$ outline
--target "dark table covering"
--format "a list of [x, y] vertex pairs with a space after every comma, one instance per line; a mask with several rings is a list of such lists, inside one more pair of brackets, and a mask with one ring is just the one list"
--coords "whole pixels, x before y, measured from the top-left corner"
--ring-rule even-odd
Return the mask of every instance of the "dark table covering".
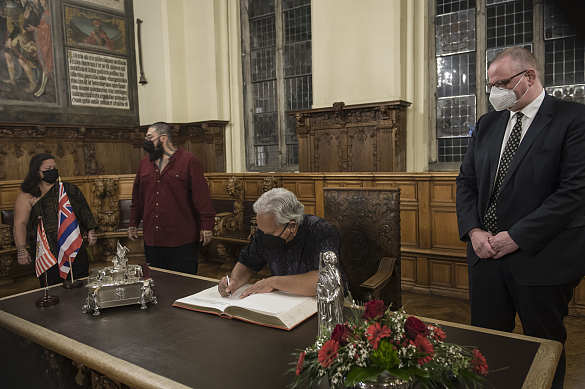
[[[0, 310], [21, 318], [176, 382], [195, 388], [284, 388], [292, 381], [293, 373], [285, 373], [296, 360], [290, 353], [314, 343], [317, 331], [317, 320], [315, 315], [289, 332], [203, 313], [172, 307], [174, 301], [212, 286], [215, 282], [153, 270], [154, 292], [159, 302], [142, 311], [138, 305], [101, 309], [101, 315], [83, 314], [81, 310], [87, 296], [87, 288], [66, 290], [60, 287], [50, 288], [50, 294], [59, 296], [61, 302], [53, 307], [37, 308], [34, 303], [43, 292], [33, 292], [0, 301]], [[490, 374], [488, 378], [495, 388], [521, 388], [540, 343], [459, 328], [454, 326], [440, 325], [447, 334], [447, 342], [477, 347], [486, 357], [491, 370], [505, 368]]]

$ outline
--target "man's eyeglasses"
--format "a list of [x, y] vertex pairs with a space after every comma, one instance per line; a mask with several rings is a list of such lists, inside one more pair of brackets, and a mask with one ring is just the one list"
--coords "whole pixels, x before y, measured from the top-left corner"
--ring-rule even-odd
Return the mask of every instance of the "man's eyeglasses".
[[509, 78], [503, 80], [497, 81], [494, 83], [487, 83], [487, 87], [488, 91], [491, 91], [492, 87], [494, 87], [494, 86], [499, 89], [504, 89], [511, 80], [520, 75], [528, 71], [529, 70], [524, 70], [520, 72]]

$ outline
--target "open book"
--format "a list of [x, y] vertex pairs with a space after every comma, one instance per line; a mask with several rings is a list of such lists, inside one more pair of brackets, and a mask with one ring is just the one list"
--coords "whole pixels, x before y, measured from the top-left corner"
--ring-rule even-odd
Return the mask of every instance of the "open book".
[[257, 324], [289, 330], [305, 320], [317, 312], [317, 305], [315, 297], [300, 296], [280, 291], [253, 294], [243, 299], [238, 298], [251, 284], [242, 287], [230, 297], [222, 297], [215, 286], [192, 295], [176, 300], [172, 306], [198, 311], [212, 313], [231, 318], [235, 318]]

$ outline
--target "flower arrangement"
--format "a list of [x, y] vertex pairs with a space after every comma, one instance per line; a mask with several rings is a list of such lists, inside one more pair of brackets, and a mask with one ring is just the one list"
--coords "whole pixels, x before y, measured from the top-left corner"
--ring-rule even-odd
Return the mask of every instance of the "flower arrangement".
[[403, 309], [393, 312], [379, 299], [365, 303], [365, 310], [360, 318], [358, 309], [353, 311], [357, 314], [351, 323], [337, 324], [332, 331], [325, 331], [315, 344], [297, 354], [298, 359], [291, 371], [296, 374], [290, 386], [296, 388], [310, 382], [319, 382], [323, 379], [327, 379], [331, 388], [339, 388], [343, 383], [347, 387], [368, 381], [376, 381], [377, 377], [383, 373], [392, 375], [405, 381], [418, 381], [423, 388], [436, 388], [438, 383], [450, 388], [454, 387], [452, 380], [456, 379], [468, 387], [481, 387], [489, 370], [486, 360], [479, 351], [444, 342], [446, 335], [437, 325], [427, 325], [414, 316], [407, 317]]

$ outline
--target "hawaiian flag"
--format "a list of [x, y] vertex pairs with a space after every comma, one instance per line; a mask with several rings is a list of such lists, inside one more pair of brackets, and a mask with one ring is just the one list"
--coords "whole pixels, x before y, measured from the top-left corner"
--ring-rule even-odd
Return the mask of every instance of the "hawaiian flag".
[[43, 273], [53, 266], [57, 264], [57, 260], [50, 250], [50, 249], [41, 218], [39, 217], [38, 229], [37, 234], [37, 241], [36, 254], [35, 267], [37, 278]]
[[82, 244], [82, 238], [76, 218], [66, 193], [62, 182], [59, 182], [59, 199], [58, 222], [58, 244], [59, 250], [58, 257], [59, 269], [61, 278], [65, 279], [76, 256], [78, 251]]

